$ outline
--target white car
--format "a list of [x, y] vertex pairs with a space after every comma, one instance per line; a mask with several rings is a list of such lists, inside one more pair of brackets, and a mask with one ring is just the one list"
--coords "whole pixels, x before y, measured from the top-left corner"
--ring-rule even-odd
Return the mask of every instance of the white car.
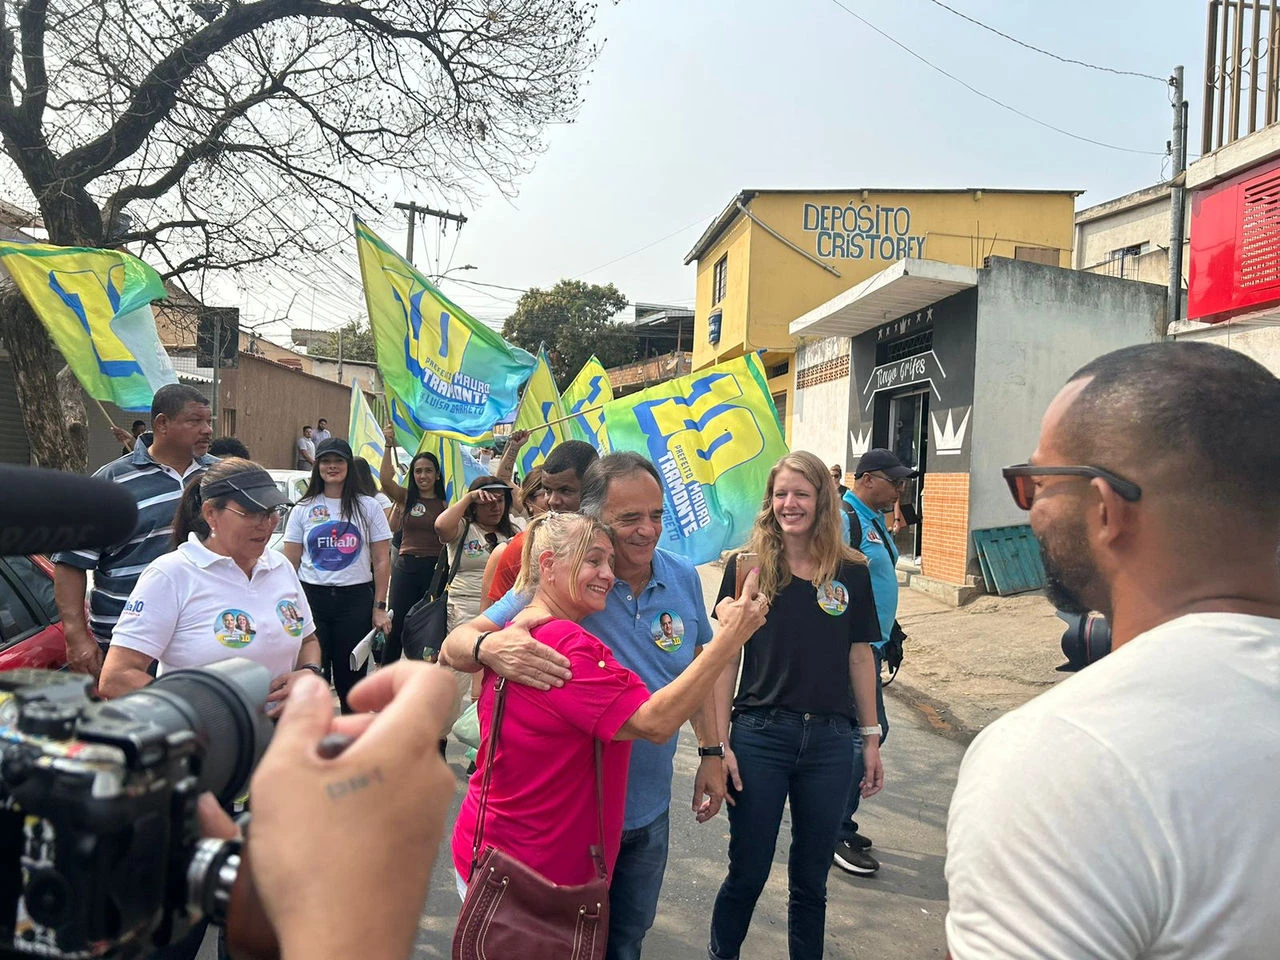
[[[268, 470], [269, 474], [279, 489], [290, 501], [295, 503], [301, 500], [310, 482], [312, 472], [297, 470]], [[288, 515], [286, 514], [279, 522], [269, 542], [269, 547], [276, 550], [280, 550], [283, 544]]]

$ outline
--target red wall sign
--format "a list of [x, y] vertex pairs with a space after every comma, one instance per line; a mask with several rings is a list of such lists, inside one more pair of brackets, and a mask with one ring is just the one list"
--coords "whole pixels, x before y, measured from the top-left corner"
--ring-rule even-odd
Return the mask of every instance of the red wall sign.
[[1192, 194], [1188, 291], [1188, 318], [1208, 322], [1219, 322], [1280, 303], [1280, 159], [1251, 170], [1210, 189]]

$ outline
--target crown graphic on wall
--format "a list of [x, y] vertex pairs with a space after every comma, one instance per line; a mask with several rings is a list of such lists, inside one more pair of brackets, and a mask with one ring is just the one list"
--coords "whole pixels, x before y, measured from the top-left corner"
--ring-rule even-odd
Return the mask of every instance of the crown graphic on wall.
[[869, 426], [863, 433], [850, 430], [849, 434], [851, 447], [851, 453], [854, 458], [860, 457], [870, 449], [871, 441], [871, 429]]
[[934, 439], [934, 455], [957, 455], [961, 453], [972, 407], [967, 407], [958, 428], [954, 427], [951, 409], [947, 411], [944, 425], [940, 427], [936, 413], [930, 413]]

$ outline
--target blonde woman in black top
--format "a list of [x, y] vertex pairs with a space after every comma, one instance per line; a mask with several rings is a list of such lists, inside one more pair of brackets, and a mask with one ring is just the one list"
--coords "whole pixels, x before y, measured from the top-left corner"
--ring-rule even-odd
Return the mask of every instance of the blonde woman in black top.
[[[867, 761], [861, 795], [869, 797], [883, 788], [878, 726], [858, 726], [876, 723], [875, 666], [870, 643], [881, 638], [865, 556], [844, 544], [835, 486], [823, 461], [805, 451], [782, 457], [769, 474], [766, 495], [746, 550], [759, 561], [759, 590], [772, 602], [765, 622], [744, 648], [740, 681], [736, 662], [725, 670], [717, 691], [720, 717], [729, 717], [732, 699], [732, 726], [724, 754], [729, 780], [730, 868], [715, 900], [708, 956], [728, 960], [739, 957], [757, 900], [769, 876], [784, 805], [790, 802], [792, 839], [789, 861], [789, 955], [792, 960], [816, 960], [823, 955], [827, 876], [853, 775], [854, 738], [861, 736]], [[720, 597], [734, 595], [740, 553], [727, 563]]]

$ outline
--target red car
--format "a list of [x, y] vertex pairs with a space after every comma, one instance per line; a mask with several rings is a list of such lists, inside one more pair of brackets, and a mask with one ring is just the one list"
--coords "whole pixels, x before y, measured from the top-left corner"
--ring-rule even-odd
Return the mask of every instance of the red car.
[[49, 669], [60, 669], [66, 665], [66, 651], [63, 627], [54, 601], [53, 565], [45, 556], [0, 556], [0, 671], [25, 667]]

